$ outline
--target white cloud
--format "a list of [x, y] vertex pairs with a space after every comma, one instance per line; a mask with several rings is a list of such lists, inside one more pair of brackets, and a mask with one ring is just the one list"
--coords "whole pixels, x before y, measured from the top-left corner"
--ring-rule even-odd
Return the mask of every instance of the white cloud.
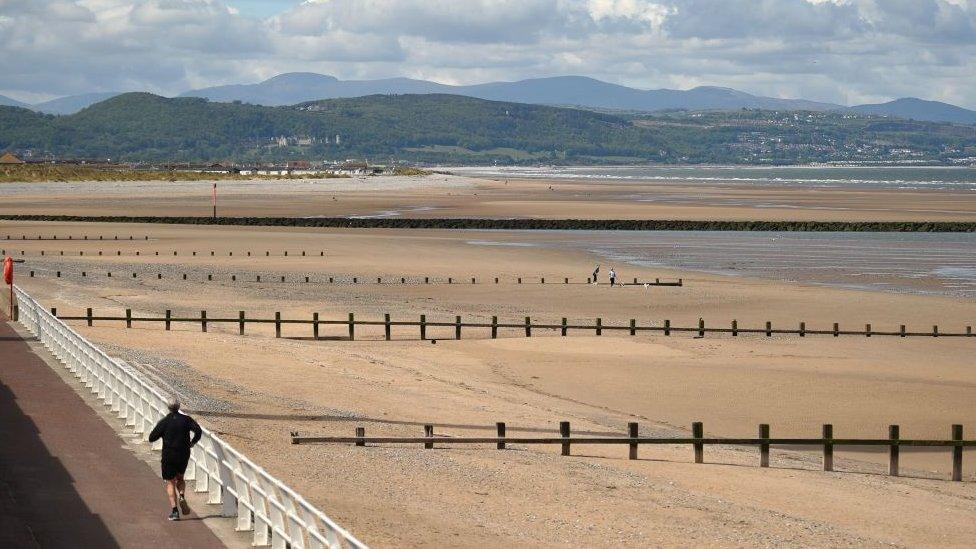
[[0, 93], [23, 99], [95, 91], [141, 89], [168, 94], [208, 85], [254, 81], [287, 71], [316, 71], [348, 78], [407, 76], [457, 83], [566, 74], [581, 74], [640, 87], [685, 87], [702, 84], [725, 85], [756, 93], [840, 102], [887, 99], [906, 95], [945, 100], [976, 108], [976, 88], [971, 84], [976, 65], [976, 1], [965, 0], [309, 0], [267, 19], [249, 18], [223, 0], [0, 0]]

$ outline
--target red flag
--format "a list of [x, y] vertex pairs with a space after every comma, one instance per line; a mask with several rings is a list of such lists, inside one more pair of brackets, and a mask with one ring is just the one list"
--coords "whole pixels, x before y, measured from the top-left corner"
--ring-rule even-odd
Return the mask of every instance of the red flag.
[[9, 285], [13, 285], [13, 260], [10, 256], [6, 256], [3, 261], [3, 278], [5, 283]]

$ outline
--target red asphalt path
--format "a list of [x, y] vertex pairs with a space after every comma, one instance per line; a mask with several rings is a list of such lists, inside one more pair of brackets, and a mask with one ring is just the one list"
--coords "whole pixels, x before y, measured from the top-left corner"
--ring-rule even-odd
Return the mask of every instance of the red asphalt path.
[[195, 514], [180, 522], [167, 522], [168, 506], [163, 483], [157, 474], [125, 447], [119, 435], [84, 402], [79, 395], [52, 370], [4, 320], [0, 317], [0, 547], [85, 548], [119, 547], [188, 548], [211, 548], [223, 545]]

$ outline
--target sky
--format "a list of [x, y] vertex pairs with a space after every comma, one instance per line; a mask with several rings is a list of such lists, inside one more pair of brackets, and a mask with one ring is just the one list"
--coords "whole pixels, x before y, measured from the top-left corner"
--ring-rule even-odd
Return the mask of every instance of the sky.
[[326, 73], [346, 80], [403, 76], [457, 84], [563, 75], [582, 75], [645, 89], [717, 85], [768, 96], [856, 104], [913, 96], [976, 108], [976, 0], [131, 0], [0, 0], [0, 93], [29, 103], [82, 92], [145, 91], [168, 95], [214, 85], [257, 82], [280, 73], [298, 71]]

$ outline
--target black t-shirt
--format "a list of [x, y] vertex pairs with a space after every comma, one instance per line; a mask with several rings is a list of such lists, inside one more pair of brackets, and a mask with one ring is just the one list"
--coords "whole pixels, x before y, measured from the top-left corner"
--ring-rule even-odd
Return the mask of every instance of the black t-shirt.
[[[190, 448], [198, 442], [202, 435], [202, 429], [190, 416], [175, 412], [167, 415], [159, 421], [149, 435], [149, 441], [154, 442], [163, 439], [163, 450], [169, 452], [189, 452]], [[193, 438], [189, 438], [192, 432]]]

